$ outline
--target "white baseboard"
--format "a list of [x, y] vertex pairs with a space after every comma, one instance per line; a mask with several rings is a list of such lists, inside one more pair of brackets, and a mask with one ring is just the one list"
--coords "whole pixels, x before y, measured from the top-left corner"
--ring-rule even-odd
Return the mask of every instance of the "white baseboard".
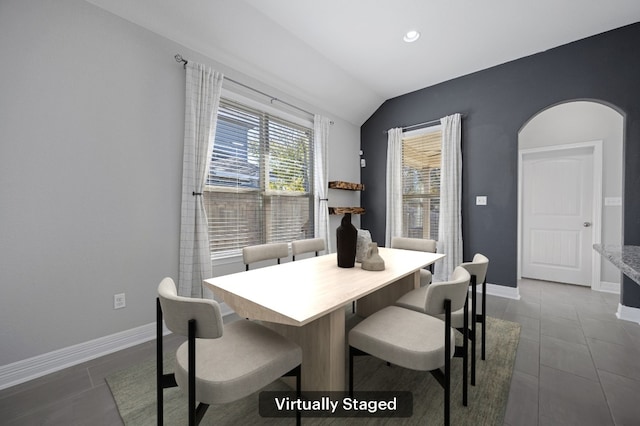
[[510, 299], [516, 300], [520, 300], [520, 296], [518, 287], [510, 287], [499, 285], [487, 283], [486, 288], [487, 286], [487, 294]]
[[620, 283], [610, 282], [601, 281], [600, 284], [599, 288], [593, 288], [593, 290], [610, 293], [619, 294], [620, 294]]
[[636, 308], [627, 306], [620, 304], [618, 304], [618, 310], [616, 314], [617, 318], [623, 320], [634, 322], [640, 324], [640, 308]]
[[121, 350], [154, 339], [156, 335], [155, 322], [146, 325], [64, 348], [6, 365], [0, 367], [0, 390], [61, 370], [65, 368]]
[[[9, 364], [0, 367], [0, 390], [8, 388], [66, 368], [152, 340], [156, 338], [156, 322], [141, 326], [61, 349]], [[227, 307], [222, 317], [234, 312]], [[163, 335], [170, 334], [169, 330], [163, 324]]]

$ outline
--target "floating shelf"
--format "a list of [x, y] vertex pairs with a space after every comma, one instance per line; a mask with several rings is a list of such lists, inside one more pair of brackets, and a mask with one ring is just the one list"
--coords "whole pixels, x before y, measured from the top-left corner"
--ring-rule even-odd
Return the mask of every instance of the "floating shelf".
[[328, 207], [330, 216], [331, 215], [336, 215], [348, 213], [355, 214], [365, 214], [365, 209], [361, 207]]
[[363, 184], [354, 183], [341, 181], [330, 181], [327, 186], [331, 189], [353, 190], [354, 191], [364, 191], [365, 188]]

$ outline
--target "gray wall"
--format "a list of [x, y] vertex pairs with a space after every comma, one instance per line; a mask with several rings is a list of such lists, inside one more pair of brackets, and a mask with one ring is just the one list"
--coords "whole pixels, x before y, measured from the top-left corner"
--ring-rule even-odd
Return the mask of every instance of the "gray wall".
[[[156, 286], [163, 277], [170, 276], [177, 280], [184, 109], [184, 69], [172, 58], [175, 53], [211, 65], [235, 79], [288, 100], [308, 110], [328, 115], [334, 122], [328, 155], [337, 163], [330, 167], [330, 179], [359, 179], [359, 128], [278, 92], [235, 71], [80, 0], [3, 0], [0, 4], [0, 50], [3, 60], [0, 70], [0, 283], [0, 366], [154, 322]], [[126, 292], [127, 308], [113, 311], [113, 294]], [[340, 169], [354, 170], [355, 176], [340, 176]]]
[[[367, 211], [361, 226], [371, 230], [373, 239], [384, 244], [386, 135], [382, 132], [392, 127], [423, 122], [457, 112], [464, 113], [462, 133], [463, 171], [463, 219], [464, 256], [467, 260], [476, 252], [484, 252], [491, 260], [488, 282], [511, 287], [516, 287], [517, 261], [517, 185], [518, 131], [535, 114], [549, 106], [570, 100], [591, 99], [602, 101], [616, 108], [625, 116], [624, 179], [624, 244], [640, 244], [640, 197], [636, 194], [640, 180], [640, 57], [637, 53], [640, 45], [640, 24], [635, 24], [436, 85], [386, 101], [361, 127], [361, 144], [367, 164], [360, 177], [367, 189], [362, 195], [362, 202]], [[622, 301], [626, 306], [640, 307], [640, 286], [625, 278], [622, 290]], [[479, 208], [473, 203], [476, 195], [488, 195], [490, 206]]]

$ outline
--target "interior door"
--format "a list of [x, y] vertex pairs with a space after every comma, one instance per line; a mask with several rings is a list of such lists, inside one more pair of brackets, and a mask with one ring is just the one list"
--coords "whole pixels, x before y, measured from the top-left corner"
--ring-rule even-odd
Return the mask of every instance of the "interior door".
[[588, 147], [569, 150], [550, 151], [526, 154], [523, 159], [522, 230], [522, 277], [591, 286], [592, 248], [593, 186], [593, 150]]

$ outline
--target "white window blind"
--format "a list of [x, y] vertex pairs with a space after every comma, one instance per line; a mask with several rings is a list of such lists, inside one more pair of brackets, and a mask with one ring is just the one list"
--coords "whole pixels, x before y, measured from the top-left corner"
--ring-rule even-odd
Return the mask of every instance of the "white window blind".
[[441, 131], [437, 130], [410, 134], [403, 137], [403, 217], [402, 221], [403, 227], [403, 236], [407, 237], [431, 239], [438, 240], [438, 234], [440, 185], [441, 151]]
[[312, 237], [313, 230], [312, 163], [311, 153], [312, 129], [223, 98], [219, 106], [216, 134], [204, 198], [207, 213], [212, 257], [217, 258], [237, 255], [244, 246], [274, 242], [284, 242]]

